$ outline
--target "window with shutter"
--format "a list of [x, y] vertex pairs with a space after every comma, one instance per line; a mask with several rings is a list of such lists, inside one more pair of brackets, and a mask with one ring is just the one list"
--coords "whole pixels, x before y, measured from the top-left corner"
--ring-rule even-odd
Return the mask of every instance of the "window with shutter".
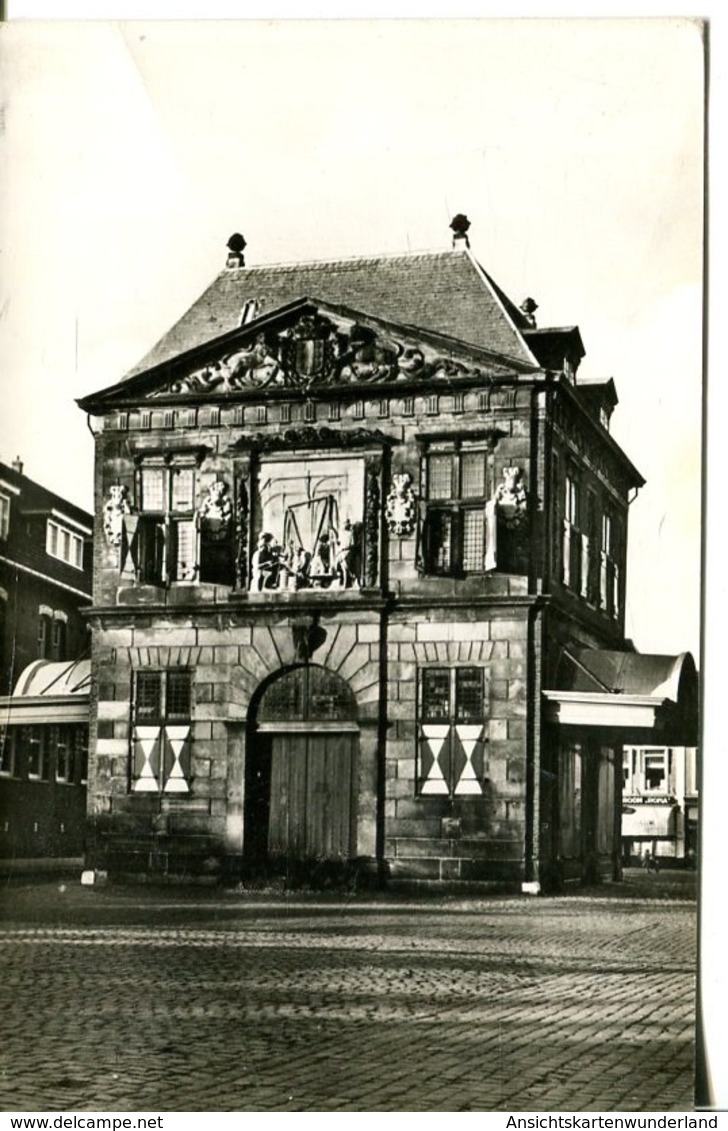
[[136, 484], [137, 514], [123, 516], [121, 559], [121, 575], [145, 584], [156, 585], [195, 582], [198, 576], [199, 542], [195, 506], [195, 469], [192, 462], [167, 463], [157, 456], [144, 461], [138, 471]]
[[495, 506], [490, 496], [490, 479], [487, 449], [454, 449], [429, 452], [425, 458], [425, 504], [422, 535], [422, 567], [426, 573], [454, 576], [481, 573], [496, 567], [496, 521]]
[[164, 671], [137, 671], [134, 682], [133, 725], [131, 760], [131, 792], [185, 794], [190, 791], [190, 740], [192, 705], [192, 672], [183, 668]]
[[482, 796], [486, 772], [485, 753], [486, 706], [484, 669], [477, 667], [433, 668], [421, 669], [419, 685], [419, 714], [417, 792], [422, 796], [433, 795], [453, 797]]

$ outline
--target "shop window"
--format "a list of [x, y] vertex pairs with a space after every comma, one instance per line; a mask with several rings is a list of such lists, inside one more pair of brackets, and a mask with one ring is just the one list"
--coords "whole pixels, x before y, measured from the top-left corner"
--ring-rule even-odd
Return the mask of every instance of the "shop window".
[[49, 555], [70, 565], [79, 570], [83, 569], [83, 537], [54, 521], [49, 519], [46, 528], [46, 550]]
[[162, 460], [145, 462], [138, 472], [136, 484], [137, 514], [125, 515], [122, 556], [122, 573], [129, 571], [143, 584], [166, 585], [172, 582], [191, 582], [196, 580], [198, 569], [198, 537], [195, 513], [195, 466], [191, 463], [166, 464]]
[[425, 474], [426, 510], [422, 533], [424, 570], [428, 573], [444, 575], [459, 575], [483, 572], [495, 568], [495, 508], [489, 493], [488, 453], [484, 450], [430, 452], [426, 457]]
[[132, 792], [187, 793], [190, 787], [190, 742], [192, 687], [192, 673], [186, 669], [173, 669], [166, 671], [141, 671], [136, 673], [134, 685], [131, 785]]
[[419, 733], [417, 790], [420, 795], [465, 796], [482, 796], [486, 770], [484, 744], [486, 720], [485, 678], [483, 669], [475, 667], [437, 668], [421, 669], [419, 685]]

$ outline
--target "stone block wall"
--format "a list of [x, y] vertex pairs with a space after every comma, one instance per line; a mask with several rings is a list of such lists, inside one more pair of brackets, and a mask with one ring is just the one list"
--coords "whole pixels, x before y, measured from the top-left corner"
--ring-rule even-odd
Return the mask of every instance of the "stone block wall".
[[[522, 878], [525, 840], [527, 695], [526, 668], [527, 629], [526, 610], [519, 617], [481, 608], [455, 614], [453, 610], [433, 610], [417, 619], [395, 615], [388, 626], [387, 713], [389, 724], [386, 754], [385, 853], [392, 877], [504, 881]], [[485, 675], [485, 760], [481, 794], [463, 796], [425, 795], [418, 791], [417, 768], [422, 671], [428, 667], [459, 667], [482, 667]]]
[[[224, 862], [230, 865], [243, 856], [246, 739], [253, 697], [264, 682], [299, 663], [293, 629], [300, 617], [274, 612], [250, 624], [230, 611], [225, 617], [159, 618], [148, 624], [134, 618], [104, 625], [95, 632], [94, 659], [99, 699], [92, 719], [93, 749], [88, 782], [89, 863], [115, 871], [162, 872], [217, 871]], [[322, 614], [319, 619], [319, 646], [311, 660], [344, 678], [355, 695], [360, 730], [357, 796], [357, 856], [375, 856], [380, 695], [380, 624], [379, 615], [365, 612], [346, 617]], [[130, 786], [133, 674], [143, 670], [167, 671], [177, 668], [193, 670], [193, 692], [189, 794], [134, 793]]]

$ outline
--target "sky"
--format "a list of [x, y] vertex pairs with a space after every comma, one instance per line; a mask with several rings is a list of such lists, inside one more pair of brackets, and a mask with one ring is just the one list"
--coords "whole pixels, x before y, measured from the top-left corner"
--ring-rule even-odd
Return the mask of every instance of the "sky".
[[449, 247], [449, 221], [456, 212], [468, 213], [473, 252], [517, 304], [529, 294], [537, 300], [539, 326], [579, 324], [587, 352], [580, 375], [615, 380], [620, 400], [612, 432], [648, 482], [631, 508], [626, 631], [641, 651], [699, 653], [702, 387], [703, 46], [697, 21], [664, 18], [621, 20], [405, 20], [10, 23], [0, 34], [3, 106], [0, 309], [1, 402], [0, 459], [22, 458], [27, 474], [88, 508], [92, 497], [92, 440], [75, 398], [119, 380], [195, 299], [224, 265], [227, 237], [242, 230], [249, 265]]

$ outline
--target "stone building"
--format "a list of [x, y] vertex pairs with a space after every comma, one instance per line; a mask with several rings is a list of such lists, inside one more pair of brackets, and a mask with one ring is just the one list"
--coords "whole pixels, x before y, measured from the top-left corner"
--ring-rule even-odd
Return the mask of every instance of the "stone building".
[[[436, 253], [247, 268], [242, 236], [231, 237], [226, 268], [125, 380], [79, 401], [96, 435], [95, 508], [105, 530], [95, 547], [88, 863], [115, 871], [195, 872], [342, 862], [396, 879], [519, 884], [612, 874], [618, 865], [624, 693], [616, 696], [599, 677], [585, 692], [573, 688], [586, 652], [623, 652], [628, 503], [644, 480], [608, 432], [617, 398], [613, 382], [578, 383], [584, 349], [577, 327], [538, 328], [533, 299], [516, 306], [470, 254], [465, 217], [455, 218], [453, 249]], [[655, 704], [652, 723], [680, 711], [681, 703]], [[602, 712], [597, 728], [573, 703]]]
[[88, 726], [88, 687], [90, 676], [88, 626], [82, 611], [91, 604], [92, 516], [26, 476], [19, 460], [10, 465], [0, 464], [0, 860], [49, 856], [75, 857], [82, 855], [85, 831], [86, 794], [85, 785]]

